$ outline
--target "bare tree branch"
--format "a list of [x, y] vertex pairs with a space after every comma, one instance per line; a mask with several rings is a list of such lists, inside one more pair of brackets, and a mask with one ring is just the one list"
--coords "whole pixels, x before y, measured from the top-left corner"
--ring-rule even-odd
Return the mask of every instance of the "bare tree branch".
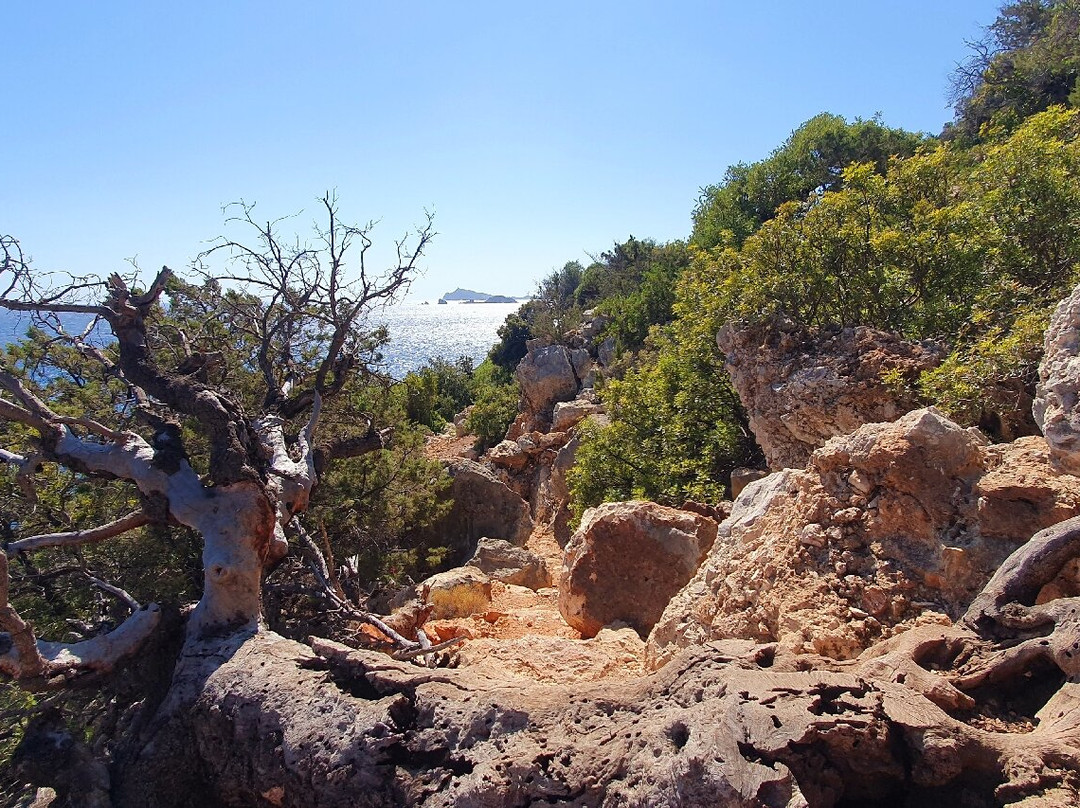
[[59, 533], [32, 536], [9, 543], [8, 548], [12, 552], [27, 552], [52, 547], [75, 546], [100, 542], [152, 523], [152, 517], [140, 509], [105, 525], [90, 529]]
[[84, 573], [89, 581], [96, 587], [122, 601], [129, 609], [132, 613], [137, 612], [142, 608], [138, 601], [125, 590], [88, 573]]
[[46, 663], [38, 648], [37, 641], [33, 630], [10, 604], [9, 595], [10, 583], [7, 554], [0, 549], [0, 629], [9, 635], [12, 647], [9, 651], [0, 654], [0, 670], [13, 676], [24, 677], [38, 677], [45, 669]]

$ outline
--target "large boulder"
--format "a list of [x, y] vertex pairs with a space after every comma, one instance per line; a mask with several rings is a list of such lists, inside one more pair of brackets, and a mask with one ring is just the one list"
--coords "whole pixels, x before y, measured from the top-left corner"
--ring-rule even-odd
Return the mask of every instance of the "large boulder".
[[1039, 368], [1039, 379], [1033, 411], [1035, 418], [1047, 441], [1054, 462], [1063, 469], [1072, 473], [1080, 473], [1080, 347], [1080, 286], [1072, 294], [1058, 305], [1045, 335], [1044, 356]]
[[890, 423], [868, 424], [848, 436], [832, 439], [813, 455], [806, 470], [788, 469], [749, 484], [734, 504], [731, 516], [721, 524], [717, 542], [691, 582], [672, 599], [648, 640], [649, 664], [661, 665], [680, 649], [725, 637], [777, 643], [793, 651], [847, 658], [904, 628], [924, 622], [946, 622], [959, 616], [1004, 559], [1037, 531], [1080, 512], [1080, 479], [1054, 469], [1045, 441], [1037, 437], [1022, 438], [1010, 444], [990, 446], [978, 430], [961, 428], [933, 409], [921, 409]]
[[539, 347], [531, 345], [529, 351], [516, 368], [515, 375], [521, 390], [520, 408], [527, 417], [521, 431], [546, 431], [550, 426], [553, 407], [557, 402], [573, 400], [577, 395], [580, 385], [570, 350], [561, 344]]
[[543, 559], [523, 548], [511, 544], [505, 540], [486, 538], [479, 539], [474, 556], [467, 562], [467, 566], [475, 567], [492, 579], [508, 584], [526, 587], [534, 590], [551, 585], [551, 576]]
[[501, 538], [518, 545], [524, 544], [534, 528], [529, 506], [518, 493], [512, 490], [488, 467], [472, 460], [455, 458], [446, 464], [452, 480], [446, 496], [452, 500], [451, 510], [424, 531], [432, 536], [431, 541], [451, 548], [461, 554], [459, 558], [467, 558], [474, 550], [477, 540], [483, 537]]
[[803, 468], [812, 453], [832, 437], [849, 434], [864, 424], [894, 420], [919, 405], [914, 398], [904, 394], [896, 382], [912, 381], [923, 371], [939, 364], [945, 352], [933, 343], [908, 343], [891, 334], [865, 327], [811, 333], [779, 320], [752, 327], [726, 326], [718, 333], [717, 344], [726, 357], [726, 367], [748, 416], [750, 427], [771, 469]]
[[559, 609], [565, 620], [586, 637], [593, 637], [605, 625], [617, 621], [627, 623], [644, 636], [661, 616], [668, 601], [692, 576], [716, 537], [717, 522], [700, 515], [647, 502], [636, 501], [603, 504], [586, 512], [579, 528], [567, 544], [559, 584]]

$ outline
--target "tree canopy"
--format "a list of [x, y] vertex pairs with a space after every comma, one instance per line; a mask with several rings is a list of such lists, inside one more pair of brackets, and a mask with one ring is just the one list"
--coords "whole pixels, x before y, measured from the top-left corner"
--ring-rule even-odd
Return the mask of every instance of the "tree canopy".
[[844, 181], [843, 171], [849, 164], [870, 163], [879, 174], [884, 173], [891, 157], [912, 155], [924, 138], [918, 134], [887, 127], [875, 118], [848, 123], [842, 116], [823, 113], [803, 123], [766, 159], [752, 164], [740, 163], [729, 168], [722, 182], [704, 187], [694, 210], [691, 242], [697, 247], [739, 246], [786, 202], [805, 202], [810, 195], [841, 188]]
[[[3, 460], [30, 507], [7, 512], [5, 549], [0, 554], [0, 633], [9, 640], [0, 650], [0, 670], [25, 683], [51, 686], [88, 671], [107, 671], [146, 642], [160, 621], [161, 609], [92, 574], [90, 578], [131, 612], [109, 632], [91, 627], [74, 645], [44, 641], [23, 614], [46, 615], [50, 606], [33, 605], [32, 586], [12, 592], [12, 575], [50, 581], [65, 573], [41, 568], [40, 551], [74, 552], [76, 573], [89, 575], [83, 550], [139, 540], [139, 531], [181, 532], [201, 544], [201, 563], [184, 565], [190, 578], [181, 588], [200, 597], [188, 624], [188, 637], [254, 624], [259, 619], [263, 578], [286, 554], [289, 540], [304, 533], [298, 520], [331, 464], [386, 447], [392, 432], [380, 427], [357, 385], [385, 334], [365, 328], [368, 309], [405, 291], [433, 234], [430, 218], [412, 238], [398, 241], [396, 262], [384, 272], [368, 267], [372, 228], [342, 223], [335, 196], [320, 199], [323, 220], [308, 242], [281, 236], [282, 221], [259, 221], [253, 206], [239, 205], [230, 224], [253, 236], [223, 237], [199, 258], [188, 281], [165, 267], [143, 288], [136, 278], [51, 276], [33, 269], [14, 236], [2, 237], [0, 307], [27, 314], [35, 327], [30, 342], [6, 352], [0, 374]], [[84, 329], [70, 331], [73, 316], [90, 320]], [[75, 492], [100, 492], [91, 499], [69, 497]]]
[[1075, 0], [1019, 0], [1004, 5], [982, 39], [968, 44], [972, 53], [958, 67], [954, 75], [952, 94], [957, 120], [946, 132], [976, 138], [982, 127], [995, 118], [1015, 124], [1027, 117], [1055, 105], [1077, 106], [1080, 102], [1076, 81], [1080, 75], [1080, 4]]

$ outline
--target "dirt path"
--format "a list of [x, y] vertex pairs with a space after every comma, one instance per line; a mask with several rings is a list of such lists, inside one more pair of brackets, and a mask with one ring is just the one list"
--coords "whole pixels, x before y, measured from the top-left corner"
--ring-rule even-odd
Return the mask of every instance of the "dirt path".
[[[493, 581], [491, 605], [484, 613], [461, 618], [429, 621], [425, 626], [434, 639], [444, 640], [463, 635], [470, 639], [458, 651], [460, 664], [481, 668], [490, 676], [526, 679], [551, 683], [593, 681], [612, 678], [633, 678], [644, 674], [644, 644], [632, 629], [603, 630], [594, 638], [583, 640], [580, 633], [565, 622], [559, 612], [557, 584], [562, 564], [563, 551], [555, 539], [550, 524], [539, 524], [525, 543], [525, 548], [543, 559], [553, 578], [553, 586], [536, 591]], [[474, 457], [472, 436], [458, 437], [451, 429], [441, 434], [430, 437], [425, 446], [425, 456], [443, 462], [462, 457]]]

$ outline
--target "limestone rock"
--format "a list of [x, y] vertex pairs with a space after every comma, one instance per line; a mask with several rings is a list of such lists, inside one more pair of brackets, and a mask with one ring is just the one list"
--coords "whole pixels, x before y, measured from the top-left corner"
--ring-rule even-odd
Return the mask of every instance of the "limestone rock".
[[525, 467], [529, 459], [527, 452], [522, 447], [517, 440], [504, 440], [487, 450], [484, 457], [496, 466], [513, 470], [518, 470]]
[[769, 473], [761, 469], [741, 468], [737, 468], [732, 470], [730, 477], [731, 483], [731, 495], [733, 499], [737, 497], [748, 484], [767, 475]]
[[1069, 473], [1080, 474], [1080, 348], [1080, 286], [1070, 296], [1060, 303], [1052, 317], [1044, 340], [1044, 356], [1041, 363], [1033, 414], [1049, 445], [1054, 462]]
[[445, 545], [471, 554], [477, 540], [484, 536], [505, 539], [515, 544], [523, 544], [532, 531], [533, 525], [528, 504], [484, 465], [467, 459], [454, 459], [447, 464], [452, 480], [448, 493], [453, 502], [450, 512], [429, 529]]
[[884, 381], [886, 373], [909, 381], [941, 361], [944, 351], [936, 345], [907, 343], [890, 334], [863, 326], [822, 333], [809, 333], [774, 322], [748, 329], [727, 325], [717, 335], [717, 344], [727, 357], [727, 369], [749, 419], [750, 426], [772, 469], [804, 467], [811, 454], [831, 437], [848, 434], [864, 424], [893, 420], [918, 405]]
[[[809, 657], [793, 659], [778, 648], [727, 641], [692, 650], [652, 676], [566, 686], [499, 675], [498, 665], [433, 671], [322, 640], [312, 640], [312, 650], [262, 631], [238, 648], [205, 680], [199, 698], [185, 714], [195, 716], [184, 750], [210, 797], [202, 804], [258, 805], [271, 788], [284, 805], [355, 806], [420, 805], [509, 807], [546, 804], [589, 806], [783, 806], [886, 805], [901, 802], [912, 805], [1076, 805], [1076, 701], [1067, 684], [1026, 732], [986, 731], [956, 718], [907, 683], [919, 677], [913, 661], [907, 678], [894, 682], [880, 664], [890, 651], [837, 670]], [[940, 646], [956, 636], [943, 628], [927, 644]], [[947, 688], [946, 678], [923, 669], [921, 676]], [[130, 799], [125, 805], [161, 804]]]
[[468, 616], [486, 611], [491, 602], [491, 579], [474, 566], [464, 566], [442, 572], [428, 578], [420, 584], [419, 589], [426, 592], [427, 603], [433, 607], [431, 614], [432, 619], [445, 619]]
[[692, 580], [673, 598], [648, 639], [648, 664], [661, 665], [681, 648], [723, 638], [750, 639], [837, 658], [851, 658], [876, 641], [912, 625], [958, 617], [1005, 558], [1037, 531], [1080, 512], [1080, 479], [1055, 471], [1044, 441], [1031, 437], [991, 447], [977, 430], [961, 428], [930, 408], [909, 413], [893, 423], [868, 424], [850, 435], [832, 439], [816, 452], [805, 470], [786, 469], [748, 485], [734, 503], [731, 516], [722, 523], [716, 543]]
[[554, 404], [552, 429], [556, 431], [568, 431], [589, 415], [605, 412], [603, 406], [585, 399], [580, 398], [570, 401]]
[[601, 365], [606, 368], [611, 367], [614, 363], [617, 357], [616, 352], [616, 342], [614, 337], [608, 337], [601, 342], [597, 348], [598, 360]]
[[473, 405], [470, 405], [455, 415], [453, 421], [454, 432], [457, 437], [463, 437], [468, 434], [468, 430], [466, 423], [473, 409]]
[[606, 326], [611, 322], [611, 318], [597, 313], [591, 309], [583, 313], [584, 320], [579, 332], [586, 342], [594, 341], [601, 333]]
[[582, 386], [591, 387], [594, 381], [593, 372], [594, 362], [588, 350], [584, 348], [575, 348], [570, 350], [570, 359], [579, 388]]
[[551, 585], [551, 576], [543, 560], [534, 554], [521, 547], [515, 546], [504, 540], [484, 537], [478, 541], [476, 551], [471, 559], [467, 562], [467, 566], [475, 567], [487, 575], [490, 579], [535, 590]]
[[577, 394], [580, 381], [575, 373], [570, 351], [563, 345], [551, 345], [531, 349], [518, 365], [514, 374], [521, 388], [521, 410], [530, 418], [523, 431], [540, 428], [545, 432], [550, 423], [553, 406], [556, 402], [572, 400]]
[[717, 523], [701, 515], [646, 502], [605, 503], [586, 512], [579, 528], [567, 545], [559, 585], [559, 608], [565, 620], [587, 637], [593, 636], [604, 626], [615, 621], [625, 622], [644, 635], [651, 629], [670, 599], [692, 576], [716, 537]]

